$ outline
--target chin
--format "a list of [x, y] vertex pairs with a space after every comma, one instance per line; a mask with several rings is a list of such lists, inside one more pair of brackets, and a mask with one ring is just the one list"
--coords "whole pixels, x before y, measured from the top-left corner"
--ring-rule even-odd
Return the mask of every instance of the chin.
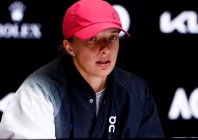
[[99, 77], [104, 77], [108, 76], [111, 72], [113, 70], [101, 70], [96, 73], [94, 74]]

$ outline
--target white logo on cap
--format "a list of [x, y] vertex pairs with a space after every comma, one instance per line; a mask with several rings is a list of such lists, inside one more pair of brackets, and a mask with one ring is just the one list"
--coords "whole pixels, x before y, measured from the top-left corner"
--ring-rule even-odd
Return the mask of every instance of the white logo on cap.
[[26, 7], [22, 2], [16, 1], [12, 3], [9, 7], [10, 14], [11, 18], [14, 22], [19, 22], [23, 19], [24, 13], [24, 9], [25, 11]]
[[[112, 5], [115, 9], [119, 15], [123, 29], [126, 31], [128, 31], [130, 26], [130, 17], [128, 12], [123, 6], [119, 5], [115, 4], [117, 5]], [[125, 35], [125, 34], [122, 30], [121, 33], [118, 35], [121, 37]]]

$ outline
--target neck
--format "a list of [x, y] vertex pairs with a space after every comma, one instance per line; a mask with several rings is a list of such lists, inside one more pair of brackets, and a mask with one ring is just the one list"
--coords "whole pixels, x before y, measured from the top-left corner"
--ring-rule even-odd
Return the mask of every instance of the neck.
[[79, 65], [75, 63], [75, 60], [74, 63], [79, 72], [82, 76], [88, 83], [91, 87], [95, 93], [100, 91], [105, 88], [107, 77], [108, 76], [101, 77], [88, 74], [82, 70], [77, 66]]
[[106, 82], [107, 77], [103, 77], [91, 76], [87, 76], [86, 73], [81, 72], [83, 71], [79, 71], [83, 77], [88, 83], [92, 88], [93, 89], [95, 93], [100, 91], [105, 88]]
[[105, 88], [106, 82], [107, 77], [102, 77], [104, 78], [98, 77], [91, 77], [93, 78], [90, 77], [86, 78], [84, 77], [86, 81], [87, 81], [94, 91], [95, 93], [100, 91]]

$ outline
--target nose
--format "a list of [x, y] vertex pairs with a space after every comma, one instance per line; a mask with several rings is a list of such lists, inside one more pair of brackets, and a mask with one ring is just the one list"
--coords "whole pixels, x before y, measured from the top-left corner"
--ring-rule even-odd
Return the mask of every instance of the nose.
[[101, 42], [101, 44], [100, 53], [103, 54], [109, 54], [110, 52], [110, 47], [107, 41], [105, 39], [102, 44]]

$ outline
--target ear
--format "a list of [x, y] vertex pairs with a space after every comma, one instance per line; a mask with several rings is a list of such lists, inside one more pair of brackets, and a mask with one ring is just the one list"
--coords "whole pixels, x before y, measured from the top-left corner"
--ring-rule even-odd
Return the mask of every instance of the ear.
[[74, 56], [73, 48], [72, 48], [71, 44], [68, 40], [64, 39], [63, 41], [63, 45], [68, 54], [71, 54], [69, 55]]

